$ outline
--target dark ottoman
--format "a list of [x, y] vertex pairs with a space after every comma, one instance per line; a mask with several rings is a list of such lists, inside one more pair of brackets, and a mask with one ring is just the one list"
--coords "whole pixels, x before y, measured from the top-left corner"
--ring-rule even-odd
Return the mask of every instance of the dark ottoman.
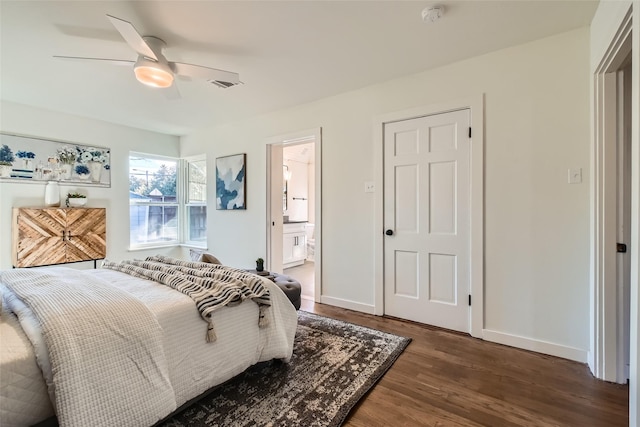
[[301, 287], [300, 283], [296, 280], [288, 276], [282, 274], [272, 273], [274, 277], [273, 281], [279, 286], [297, 310], [300, 309], [301, 303]]

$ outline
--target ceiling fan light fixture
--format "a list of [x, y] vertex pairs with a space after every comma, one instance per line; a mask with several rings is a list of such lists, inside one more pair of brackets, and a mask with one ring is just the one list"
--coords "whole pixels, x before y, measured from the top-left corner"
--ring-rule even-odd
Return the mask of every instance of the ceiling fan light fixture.
[[97, 61], [104, 63], [113, 63], [121, 65], [129, 65], [133, 63], [134, 73], [139, 82], [150, 87], [159, 88], [174, 88], [165, 92], [168, 99], [176, 99], [180, 97], [178, 89], [174, 82], [174, 76], [176, 75], [201, 79], [221, 88], [228, 88], [240, 84], [238, 73], [198, 65], [175, 62], [169, 62], [163, 53], [166, 44], [163, 40], [153, 36], [142, 36], [130, 22], [107, 14], [108, 18], [122, 37], [138, 55], [136, 61], [100, 58], [53, 56], [62, 59]]
[[169, 88], [173, 83], [174, 77], [172, 72], [167, 65], [149, 60], [143, 57], [139, 58], [134, 67], [134, 72], [138, 81], [146, 85], [158, 88]]

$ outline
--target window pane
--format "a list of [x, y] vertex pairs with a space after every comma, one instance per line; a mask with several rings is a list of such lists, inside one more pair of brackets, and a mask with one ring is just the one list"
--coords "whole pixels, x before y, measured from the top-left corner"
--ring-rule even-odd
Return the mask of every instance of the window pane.
[[187, 206], [188, 230], [188, 240], [194, 242], [206, 242], [206, 206]]
[[199, 160], [197, 161], [190, 161], [188, 164], [188, 203], [199, 202], [203, 203], [206, 202], [206, 160]]
[[131, 155], [129, 163], [130, 198], [131, 202], [173, 203], [177, 203], [177, 169], [178, 161], [173, 159], [158, 159], [141, 156]]
[[141, 154], [131, 154], [129, 158], [129, 175], [130, 187], [129, 191], [130, 207], [130, 243], [131, 247], [150, 244], [156, 244], [179, 243], [179, 236], [177, 184], [178, 159], [158, 158]]
[[165, 243], [177, 241], [178, 237], [177, 206], [165, 205], [130, 205], [130, 244], [134, 246], [151, 243]]

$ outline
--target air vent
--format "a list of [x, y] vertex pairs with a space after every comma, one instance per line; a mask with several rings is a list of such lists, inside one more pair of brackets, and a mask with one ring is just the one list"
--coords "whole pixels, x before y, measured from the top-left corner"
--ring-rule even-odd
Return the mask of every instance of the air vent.
[[208, 82], [221, 88], [227, 88], [231, 87], [235, 85], [234, 83], [224, 81], [216, 80], [207, 80]]

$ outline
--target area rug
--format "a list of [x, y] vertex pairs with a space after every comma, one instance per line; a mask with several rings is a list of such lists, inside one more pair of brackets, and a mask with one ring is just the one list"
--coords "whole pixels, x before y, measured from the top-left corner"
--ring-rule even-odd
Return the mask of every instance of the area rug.
[[274, 361], [259, 364], [221, 386], [186, 409], [163, 423], [163, 427], [293, 426], [318, 427], [332, 427], [341, 425], [352, 408], [385, 373], [409, 343], [410, 339], [305, 312], [299, 310], [293, 357], [289, 363]]

